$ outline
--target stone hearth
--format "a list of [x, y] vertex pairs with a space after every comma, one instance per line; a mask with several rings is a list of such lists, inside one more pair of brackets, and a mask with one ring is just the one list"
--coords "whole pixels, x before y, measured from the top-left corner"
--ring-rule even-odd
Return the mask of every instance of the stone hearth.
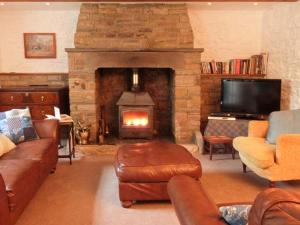
[[199, 130], [200, 126], [200, 60], [202, 49], [193, 49], [193, 36], [185, 4], [82, 4], [75, 36], [75, 48], [67, 49], [69, 60], [69, 81], [71, 114], [73, 118], [88, 121], [92, 124], [91, 135], [91, 141], [95, 141], [97, 136], [98, 122], [100, 118], [100, 107], [97, 92], [101, 92], [96, 71], [100, 68], [163, 68], [172, 69], [173, 80], [171, 89], [172, 113], [172, 133], [175, 138], [176, 142], [185, 143], [192, 141], [193, 132]]

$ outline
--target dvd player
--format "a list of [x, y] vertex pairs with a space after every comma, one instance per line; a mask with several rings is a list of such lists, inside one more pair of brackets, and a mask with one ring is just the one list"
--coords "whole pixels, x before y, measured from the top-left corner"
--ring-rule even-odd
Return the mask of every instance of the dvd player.
[[209, 114], [211, 115], [209, 116], [218, 117], [234, 117], [236, 116], [230, 113], [218, 112], [214, 112]]
[[266, 116], [264, 115], [253, 114], [249, 114], [245, 113], [246, 114], [240, 113], [234, 113], [218, 112], [212, 112], [214, 113], [210, 113], [210, 117], [221, 117], [226, 118], [226, 117], [230, 118], [243, 119], [255, 119], [257, 120], [266, 119]]

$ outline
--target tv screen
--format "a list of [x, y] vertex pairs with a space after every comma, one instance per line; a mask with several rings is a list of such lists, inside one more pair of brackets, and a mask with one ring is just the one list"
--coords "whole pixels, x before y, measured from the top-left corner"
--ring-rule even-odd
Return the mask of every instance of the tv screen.
[[221, 84], [221, 111], [226, 113], [249, 114], [263, 114], [265, 115], [271, 113], [272, 111], [276, 111], [280, 110], [281, 84], [281, 80], [277, 79], [222, 79]]

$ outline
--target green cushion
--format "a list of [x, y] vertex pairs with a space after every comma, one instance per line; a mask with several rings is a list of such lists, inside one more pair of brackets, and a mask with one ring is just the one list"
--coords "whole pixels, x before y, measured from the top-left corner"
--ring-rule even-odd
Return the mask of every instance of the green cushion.
[[271, 113], [269, 119], [269, 127], [266, 141], [271, 144], [276, 144], [276, 140], [279, 135], [286, 134], [300, 134], [300, 109], [295, 110], [281, 111], [276, 111]]

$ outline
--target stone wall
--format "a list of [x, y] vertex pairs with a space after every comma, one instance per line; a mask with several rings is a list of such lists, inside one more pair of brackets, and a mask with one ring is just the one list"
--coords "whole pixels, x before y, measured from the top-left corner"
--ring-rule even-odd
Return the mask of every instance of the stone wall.
[[[200, 124], [200, 62], [201, 50], [186, 50], [174, 52], [122, 52], [117, 52], [77, 49], [69, 49], [69, 65], [70, 69], [69, 76], [70, 105], [71, 115], [75, 120], [80, 119], [88, 122], [92, 124], [91, 134], [91, 141], [95, 141], [100, 115], [98, 98], [99, 82], [98, 75], [94, 72], [99, 68], [167, 68], [171, 68], [175, 71], [172, 74], [173, 77], [171, 85], [172, 91], [171, 95], [172, 105], [172, 133], [177, 143], [187, 143], [192, 141], [193, 132], [199, 130]], [[107, 58], [111, 59], [108, 62]], [[150, 58], [153, 60], [148, 60]]]
[[296, 2], [294, 3], [284, 3], [276, 4], [273, 9], [265, 12], [263, 20], [263, 36], [262, 49], [267, 52], [269, 52], [268, 78], [275, 78], [282, 79], [283, 82], [282, 87], [282, 109], [293, 109], [300, 108], [300, 50], [300, 2]]
[[[101, 91], [99, 78], [95, 73], [96, 69], [114, 68], [172, 69], [170, 89], [171, 109], [168, 120], [175, 140], [182, 143], [192, 142], [193, 132], [199, 130], [200, 124], [200, 60], [203, 49], [193, 49], [193, 35], [187, 11], [186, 4], [82, 4], [75, 36], [75, 49], [67, 49], [69, 58], [69, 80], [71, 116], [75, 119], [83, 119], [92, 123], [91, 140], [95, 142], [100, 114], [100, 105], [97, 100]], [[151, 77], [147, 76], [148, 82], [145, 86], [145, 90], [153, 92], [151, 85]], [[168, 101], [164, 93], [161, 101]], [[155, 93], [154, 97], [162, 97], [159, 93]], [[158, 107], [166, 108], [166, 106], [159, 106], [160, 102], [158, 100]]]
[[68, 86], [68, 74], [66, 73], [25, 73], [27, 74], [21, 73], [0, 73], [0, 86], [18, 86], [39, 85], [47, 85]]
[[185, 4], [82, 4], [77, 26], [77, 31], [75, 35], [75, 47], [78, 48], [130, 48], [189, 48], [193, 47], [193, 35], [187, 12], [187, 8]]

